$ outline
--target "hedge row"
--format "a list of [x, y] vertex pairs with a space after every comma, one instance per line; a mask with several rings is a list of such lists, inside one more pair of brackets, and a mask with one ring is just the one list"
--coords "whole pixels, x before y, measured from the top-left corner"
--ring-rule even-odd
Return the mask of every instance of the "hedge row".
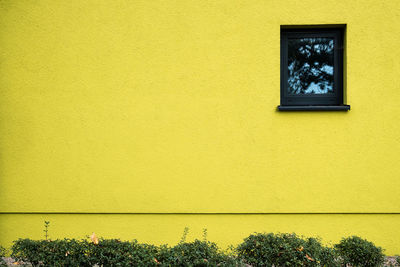
[[40, 240], [20, 239], [15, 241], [11, 249], [11, 257], [18, 261], [29, 262], [34, 266], [152, 266], [246, 266], [246, 264], [253, 266], [325, 266], [330, 267], [350, 265], [354, 267], [361, 266], [366, 267], [383, 265], [384, 255], [381, 248], [368, 241], [355, 236], [342, 239], [340, 243], [330, 247], [322, 245], [318, 238], [305, 238], [292, 234], [255, 233], [245, 238], [243, 242], [230, 252], [222, 251], [215, 243], [207, 241], [205, 237], [201, 240], [196, 240], [192, 242], [185, 242], [186, 233], [181, 241], [175, 246], [157, 246], [139, 243], [135, 240], [128, 242], [115, 239], [97, 239], [91, 241], [70, 239], [58, 240]]

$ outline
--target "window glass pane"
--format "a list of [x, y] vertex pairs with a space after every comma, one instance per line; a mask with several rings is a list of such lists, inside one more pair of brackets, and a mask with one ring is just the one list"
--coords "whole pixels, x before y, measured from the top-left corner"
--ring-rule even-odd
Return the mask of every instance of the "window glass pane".
[[288, 94], [326, 94], [335, 92], [333, 84], [334, 78], [334, 38], [288, 38]]

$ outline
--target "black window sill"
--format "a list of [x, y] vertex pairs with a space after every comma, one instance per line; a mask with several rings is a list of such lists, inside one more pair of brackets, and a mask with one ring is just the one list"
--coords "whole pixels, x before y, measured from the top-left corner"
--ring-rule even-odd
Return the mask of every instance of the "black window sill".
[[329, 105], [323, 106], [310, 106], [312, 105], [306, 106], [300, 106], [302, 105], [296, 106], [285, 106], [279, 105], [278, 108], [279, 111], [346, 111], [350, 110], [350, 105], [343, 105], [331, 106], [333, 105], [327, 106]]

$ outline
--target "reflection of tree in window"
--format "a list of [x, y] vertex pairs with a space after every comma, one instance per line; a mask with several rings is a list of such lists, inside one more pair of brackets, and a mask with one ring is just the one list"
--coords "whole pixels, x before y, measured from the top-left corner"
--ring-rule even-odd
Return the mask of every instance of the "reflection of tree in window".
[[334, 41], [330, 38], [303, 38], [299, 39], [288, 39], [288, 69], [289, 73], [288, 78], [288, 93], [293, 94], [324, 94], [333, 92], [333, 67]]

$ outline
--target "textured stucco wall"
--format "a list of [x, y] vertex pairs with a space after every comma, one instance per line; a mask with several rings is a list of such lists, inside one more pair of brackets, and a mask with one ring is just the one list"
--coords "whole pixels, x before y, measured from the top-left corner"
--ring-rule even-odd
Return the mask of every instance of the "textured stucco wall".
[[15, 239], [16, 235], [38, 239], [43, 239], [44, 220], [50, 221], [49, 238], [53, 239], [60, 238], [84, 238], [94, 232], [99, 236], [107, 238], [120, 238], [124, 240], [138, 239], [139, 242], [148, 242], [154, 244], [176, 244], [181, 239], [184, 228], [189, 227], [188, 241], [195, 239], [202, 239], [203, 229], [208, 229], [208, 240], [215, 241], [223, 248], [240, 243], [245, 237], [254, 232], [295, 232], [300, 235], [309, 236], [321, 235], [323, 243], [330, 245], [337, 243], [343, 236], [358, 235], [372, 241], [377, 245], [385, 247], [387, 255], [394, 255], [399, 253], [399, 246], [400, 234], [398, 230], [400, 216], [391, 214], [382, 215], [362, 214], [279, 214], [189, 214], [185, 215], [179, 214], [59, 214], [5, 214], [0, 216], [1, 241], [8, 245], [10, 241]]
[[[41, 234], [42, 216], [54, 218], [54, 235], [69, 235], [63, 230], [75, 218], [88, 228], [101, 228], [104, 236], [119, 236], [123, 227], [138, 227], [144, 231], [132, 232], [127, 238], [138, 236], [152, 240], [157, 239], [145, 228], [155, 220], [147, 213], [182, 213], [171, 219], [160, 219], [162, 229], [168, 229], [170, 242], [183, 228], [174, 221], [195, 221], [194, 217], [183, 213], [242, 213], [232, 219], [232, 230], [240, 234], [260, 230], [301, 231], [332, 239], [339, 239], [340, 225], [349, 225], [347, 234], [359, 233], [378, 241], [392, 253], [399, 253], [400, 229], [394, 225], [400, 223], [400, 168], [398, 164], [400, 103], [400, 3], [396, 1], [323, 1], [319, 0], [286, 1], [182, 1], [22, 1], [1, 0], [0, 8], [0, 224], [7, 228], [7, 235], [0, 234], [0, 243], [7, 243], [23, 234], [21, 220], [32, 224]], [[308, 24], [346, 24], [346, 101], [353, 109], [349, 112], [276, 112], [280, 97], [280, 25], [303, 25]], [[319, 215], [295, 215], [314, 227], [297, 228], [288, 215], [274, 215], [271, 228], [261, 226], [271, 218], [270, 213], [324, 213]], [[234, 215], [197, 215], [205, 219], [210, 233], [218, 229], [219, 221]], [[125, 213], [131, 220], [102, 221], [97, 213]], [[365, 222], [360, 215], [338, 215], [341, 213], [378, 213]], [[392, 235], [371, 221], [384, 220]], [[86, 221], [89, 215], [76, 215], [72, 213], [94, 213], [96, 220]], [[226, 243], [231, 240], [221, 234], [216, 241]], [[72, 214], [68, 215], [39, 215], [52, 212]], [[255, 228], [240, 228], [246, 221]], [[263, 213], [258, 218], [244, 213]], [[332, 221], [332, 227], [326, 228], [325, 221]]]

